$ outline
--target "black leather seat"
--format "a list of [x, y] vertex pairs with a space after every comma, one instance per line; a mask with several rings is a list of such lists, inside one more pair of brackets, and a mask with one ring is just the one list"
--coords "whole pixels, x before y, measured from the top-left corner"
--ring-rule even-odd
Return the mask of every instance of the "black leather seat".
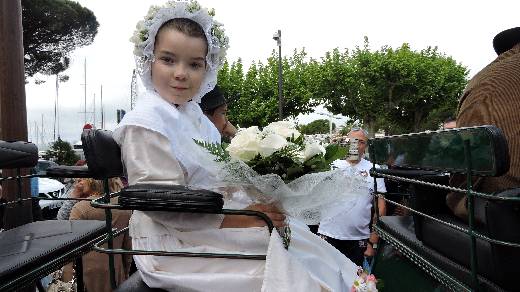
[[[66, 221], [50, 220], [30, 223], [7, 230], [0, 233], [0, 291], [18, 290], [23, 287], [31, 284], [71, 261], [77, 259], [77, 264], [81, 263], [81, 255], [90, 251], [95, 242], [99, 241], [105, 234], [106, 227], [103, 221]], [[38, 161], [38, 149], [34, 144], [25, 142], [10, 142], [0, 141], [0, 168], [27, 168], [34, 167]], [[78, 277], [78, 289], [82, 284], [82, 277]], [[19, 204], [16, 202], [8, 202], [5, 204]]]
[[55, 220], [49, 220], [30, 223], [0, 233], [0, 291], [16, 290], [41, 278], [90, 250], [95, 242], [105, 234], [105, 225], [104, 221], [82, 220], [69, 221]]
[[[477, 259], [478, 273], [503, 288], [512, 291], [518, 290], [518, 284], [516, 280], [518, 265], [520, 261], [520, 248], [510, 247], [490, 242], [477, 238]], [[486, 200], [478, 198], [475, 202], [475, 213], [479, 221], [476, 231], [488, 237], [498, 240], [520, 243], [520, 230], [514, 227], [520, 225], [520, 203], [507, 202], [503, 201]], [[438, 223], [428, 218], [422, 218], [416, 221], [420, 228], [416, 228], [418, 237], [422, 238], [423, 243], [441, 254], [466, 267], [470, 268], [470, 240], [468, 235], [463, 232]], [[438, 213], [431, 216], [457, 226], [467, 229], [468, 225], [449, 213]], [[507, 197], [520, 197], [520, 188], [500, 192], [495, 195]], [[419, 210], [429, 208], [426, 206], [418, 206]], [[444, 202], [444, 196], [439, 196], [438, 200]]]
[[124, 175], [124, 170], [121, 158], [121, 151], [119, 146], [112, 137], [112, 132], [107, 130], [97, 129], [98, 130], [88, 129], [83, 131], [81, 138], [83, 146], [83, 148], [89, 171], [94, 179], [102, 180], [114, 177], [120, 177]]
[[[413, 234], [402, 238], [407, 243], [413, 244], [426, 257], [431, 259], [447, 272], [452, 273], [468, 285], [471, 285], [470, 271], [470, 238], [466, 233], [422, 216], [414, 214], [404, 222], [390, 216], [382, 217], [382, 228], [391, 233], [407, 234], [404, 229], [413, 230]], [[516, 276], [517, 266], [520, 261], [520, 248], [508, 247], [477, 238], [477, 270], [489, 291], [513, 291], [517, 290]], [[476, 231], [491, 238], [511, 242], [520, 243], [520, 231], [507, 227], [520, 224], [520, 203], [488, 200], [477, 198], [475, 202], [475, 215], [478, 220]], [[445, 200], [448, 191], [422, 185], [411, 185], [409, 191], [412, 195], [411, 208], [453, 225], [467, 229], [468, 225], [452, 214], [447, 207]], [[441, 174], [421, 173], [412, 171], [408, 174], [402, 173], [398, 175], [448, 186], [449, 177]], [[520, 193], [520, 188], [505, 191], [494, 195], [508, 197], [518, 197]]]
[[23, 168], [28, 168], [33, 167], [37, 164], [38, 160], [38, 150], [37, 146], [33, 144], [28, 142], [16, 141], [0, 141], [0, 169]]
[[[415, 235], [414, 222], [411, 216], [384, 216], [379, 219], [379, 227], [385, 231], [391, 236], [403, 243], [406, 247], [400, 246], [396, 248], [411, 258], [415, 257], [409, 254], [410, 250], [416, 253], [427, 261], [440, 268], [444, 271], [454, 276], [469, 286], [471, 282], [471, 272], [469, 268], [453, 260], [448, 256], [444, 255], [438, 251], [417, 239]], [[509, 291], [499, 286], [489, 279], [479, 275], [480, 286], [486, 291]], [[469, 258], [469, 248], [461, 250], [451, 244], [443, 243], [451, 253], [456, 253], [460, 255], [466, 254]], [[383, 233], [382, 235], [383, 239], [388, 240]], [[479, 251], [479, 260], [481, 255]], [[516, 273], [516, 270], [511, 271]], [[439, 235], [437, 232], [435, 236]]]

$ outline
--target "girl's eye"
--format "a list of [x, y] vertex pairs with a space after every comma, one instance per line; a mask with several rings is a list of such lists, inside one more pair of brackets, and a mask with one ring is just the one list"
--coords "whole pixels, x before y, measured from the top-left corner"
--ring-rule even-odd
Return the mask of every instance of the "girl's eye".
[[204, 65], [198, 62], [194, 62], [190, 64], [192, 68], [197, 69], [204, 67], [202, 66]]
[[164, 56], [165, 57], [161, 57], [160, 60], [166, 63], [170, 63], [170, 64], [174, 63], [174, 62], [173, 58]]

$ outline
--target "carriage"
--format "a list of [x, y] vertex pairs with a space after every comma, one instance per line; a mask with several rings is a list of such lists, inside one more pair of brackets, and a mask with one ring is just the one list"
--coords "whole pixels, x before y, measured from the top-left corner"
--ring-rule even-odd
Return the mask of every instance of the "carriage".
[[[516, 291], [515, 263], [520, 257], [519, 236], [513, 227], [519, 218], [518, 188], [490, 194], [474, 191], [472, 186], [479, 177], [499, 176], [507, 172], [509, 165], [507, 143], [500, 129], [493, 126], [482, 126], [369, 139], [370, 160], [375, 164], [385, 165], [389, 168], [372, 168], [373, 177], [383, 177], [388, 183], [397, 182], [384, 193], [377, 192], [377, 185], [374, 180], [375, 197], [382, 197], [389, 203], [409, 210], [409, 216], [380, 216], [373, 226], [382, 239], [372, 266], [374, 274], [385, 282], [384, 291]], [[107, 178], [123, 175], [119, 149], [108, 130], [85, 130], [82, 136], [88, 167], [55, 167], [40, 175], [51, 177], [91, 177], [105, 181], [105, 196], [91, 202], [92, 206], [105, 209], [107, 221], [43, 221], [26, 224], [0, 233], [2, 261], [0, 265], [0, 290], [16, 290], [32, 284], [67, 262], [75, 261], [78, 289], [82, 290], [82, 255], [92, 250], [109, 254], [112, 287], [118, 291], [145, 291], [149, 289], [136, 272], [117, 288], [115, 283], [113, 255], [118, 253], [208, 257], [243, 258], [262, 261], [266, 255], [195, 253], [112, 249], [113, 238], [124, 233], [126, 229], [116, 230], [111, 227], [111, 210], [116, 209], [181, 212], [240, 214], [261, 217], [273, 229], [268, 217], [259, 212], [223, 209], [221, 197], [215, 193], [181, 187], [140, 186], [127, 188], [119, 193], [109, 194]], [[2, 142], [0, 149], [0, 167], [5, 168], [18, 168], [31, 167], [37, 160], [37, 149], [33, 144], [22, 142]], [[467, 196], [469, 216], [467, 223], [453, 216], [446, 208], [445, 197], [448, 192], [460, 192]], [[450, 175], [461, 175], [466, 179], [462, 187], [449, 186]], [[4, 208], [10, 208], [38, 198], [23, 199], [20, 193], [16, 200], [6, 203]], [[19, 175], [1, 179], [19, 181], [32, 177]], [[110, 197], [118, 197], [118, 204], [110, 203]]]

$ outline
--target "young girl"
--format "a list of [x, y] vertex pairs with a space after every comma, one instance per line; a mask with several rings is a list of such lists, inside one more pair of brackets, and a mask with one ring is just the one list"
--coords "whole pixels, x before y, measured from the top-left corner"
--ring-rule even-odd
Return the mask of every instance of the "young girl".
[[[203, 96], [215, 86], [218, 68], [223, 62], [228, 41], [220, 24], [213, 20], [213, 12], [200, 7], [197, 2], [170, 2], [165, 7], [152, 7], [143, 22], [138, 23], [136, 33], [132, 39], [135, 45], [136, 62], [146, 91], [139, 96], [136, 108], [125, 116], [114, 132], [114, 137], [121, 147], [123, 160], [128, 173], [129, 184], [191, 185], [212, 190], [217, 186], [216, 174], [204, 165], [198, 154], [201, 148], [194, 143], [194, 139], [210, 142], [216, 129], [202, 112], [198, 104]], [[345, 291], [352, 284], [357, 268], [347, 259], [320, 239], [299, 226], [291, 226], [293, 233], [290, 250], [285, 250], [277, 231], [270, 236], [264, 223], [254, 217], [134, 211], [130, 224], [133, 249], [150, 250], [234, 253], [267, 254], [267, 261], [154, 256], [133, 256], [143, 279], [148, 286], [170, 290], [221, 291]], [[229, 201], [225, 203], [267, 213], [276, 227], [285, 226], [285, 216], [274, 206]]]

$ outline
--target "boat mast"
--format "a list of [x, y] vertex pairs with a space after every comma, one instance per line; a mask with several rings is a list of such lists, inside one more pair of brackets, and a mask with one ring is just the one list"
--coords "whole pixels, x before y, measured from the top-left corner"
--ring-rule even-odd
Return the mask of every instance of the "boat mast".
[[86, 58], [85, 56], [84, 63], [84, 85], [84, 112], [83, 110], [84, 116], [84, 125], [87, 124], [87, 112], [86, 108], [87, 98], [87, 83], [86, 66]]
[[101, 129], [104, 129], [104, 116], [103, 99], [103, 87], [101, 84], [100, 89], [100, 99], [101, 107], [100, 105], [101, 109]]

